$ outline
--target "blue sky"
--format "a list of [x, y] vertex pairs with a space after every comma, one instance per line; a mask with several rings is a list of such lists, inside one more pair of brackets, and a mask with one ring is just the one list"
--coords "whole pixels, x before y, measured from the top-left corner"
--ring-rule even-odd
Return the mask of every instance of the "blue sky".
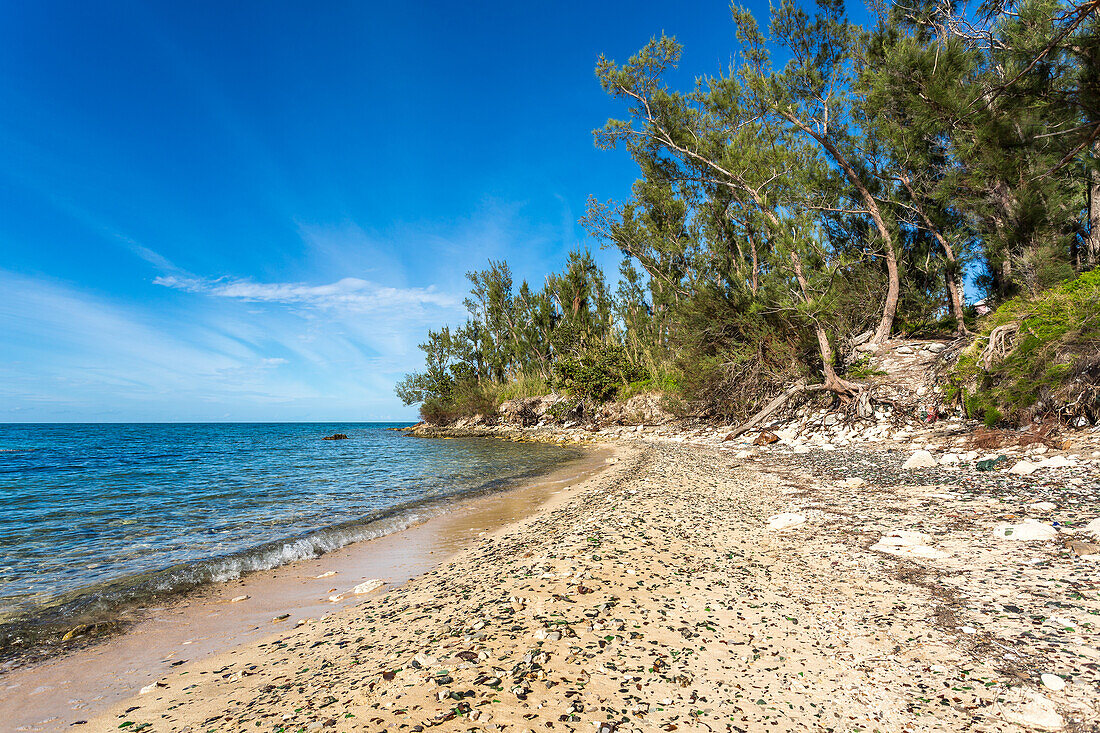
[[[733, 29], [725, 2], [506, 3], [54, 2], [6, 3], [0, 13], [0, 362], [0, 421], [379, 420], [413, 418], [392, 393], [393, 382], [422, 363], [416, 346], [428, 326], [460, 321], [465, 272], [506, 257], [518, 278], [539, 282], [587, 237], [577, 222], [589, 193], [602, 199], [626, 197], [636, 171], [625, 153], [595, 150], [590, 132], [621, 109], [600, 90], [593, 71], [599, 53], [622, 60], [663, 29], [687, 46], [676, 83], [687, 86], [695, 74], [716, 72], [730, 59]], [[604, 251], [599, 258], [614, 269], [618, 255]]]

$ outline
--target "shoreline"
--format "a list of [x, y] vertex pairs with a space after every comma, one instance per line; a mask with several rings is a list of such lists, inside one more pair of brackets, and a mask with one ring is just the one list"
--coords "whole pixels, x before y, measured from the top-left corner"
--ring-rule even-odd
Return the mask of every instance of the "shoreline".
[[[1085, 524], [1100, 511], [1100, 465], [1092, 458], [1030, 477], [949, 466], [912, 470], [901, 467], [914, 447], [783, 449], [714, 444], [681, 434], [666, 440], [634, 440], [625, 459], [522, 521], [485, 536], [437, 568], [337, 613], [166, 674], [145, 694], [131, 698], [88, 724], [87, 730], [306, 730], [509, 731], [724, 730], [1084, 730], [1098, 715], [1096, 690], [1100, 688], [1095, 562], [1079, 552], [1090, 536]], [[1028, 519], [1055, 528], [1045, 540], [1005, 536], [1002, 527]]]
[[572, 485], [602, 469], [611, 451], [604, 447], [588, 447], [583, 455], [539, 476], [523, 478], [505, 489], [459, 498], [440, 513], [383, 536], [356, 542], [322, 555], [247, 574], [235, 580], [213, 583], [141, 609], [137, 621], [115, 634], [82, 647], [0, 671], [0, 716], [17, 730], [40, 731], [60, 730], [103, 711], [109, 704], [132, 695], [166, 670], [228, 650], [242, 643], [277, 632], [273, 618], [290, 614], [278, 623], [292, 626], [307, 615], [324, 615], [361, 601], [367, 595], [355, 595], [350, 589], [366, 580], [383, 579], [389, 589], [425, 572], [477, 539], [478, 535], [522, 518]]

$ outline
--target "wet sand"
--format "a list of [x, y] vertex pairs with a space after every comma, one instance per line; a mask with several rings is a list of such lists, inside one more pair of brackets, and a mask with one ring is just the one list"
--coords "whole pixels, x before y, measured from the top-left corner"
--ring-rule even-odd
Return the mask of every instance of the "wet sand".
[[[448, 512], [388, 536], [347, 546], [332, 553], [206, 588], [168, 605], [144, 610], [144, 619], [123, 634], [92, 647], [0, 675], [0, 730], [29, 731], [58, 731], [87, 720], [162, 676], [231, 648], [294, 627], [304, 619], [316, 619], [361, 602], [369, 596], [350, 594], [351, 588], [366, 580], [379, 579], [386, 582], [381, 593], [425, 572], [475, 542], [480, 537], [564, 499], [568, 489], [603, 468], [611, 451], [592, 447], [584, 457], [520, 487], [461, 502]], [[329, 597], [342, 594], [346, 597], [334, 603]], [[273, 619], [284, 614], [290, 616], [276, 623]], [[242, 595], [248, 600], [231, 602]]]

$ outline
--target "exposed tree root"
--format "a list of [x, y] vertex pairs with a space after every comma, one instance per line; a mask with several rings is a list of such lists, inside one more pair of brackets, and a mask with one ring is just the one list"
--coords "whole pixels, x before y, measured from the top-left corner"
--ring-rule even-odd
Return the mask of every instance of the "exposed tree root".
[[1012, 350], [1014, 340], [1021, 327], [1021, 322], [1012, 322], [994, 328], [990, 333], [988, 343], [982, 351], [978, 360], [983, 369], [989, 371], [996, 362], [1001, 360]]

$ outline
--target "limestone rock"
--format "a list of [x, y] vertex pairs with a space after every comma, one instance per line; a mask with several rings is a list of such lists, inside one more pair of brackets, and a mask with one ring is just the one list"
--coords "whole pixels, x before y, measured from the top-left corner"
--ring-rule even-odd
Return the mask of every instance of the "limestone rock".
[[352, 590], [352, 593], [357, 594], [363, 594], [370, 593], [380, 588], [385, 585], [385, 581], [378, 579], [371, 579], [355, 586]]
[[1057, 531], [1051, 526], [1032, 519], [1026, 519], [1022, 524], [1000, 524], [994, 530], [994, 536], [1001, 538], [1024, 541], [1043, 540], [1051, 540], [1057, 535]]
[[920, 532], [904, 530], [895, 530], [883, 535], [877, 543], [869, 548], [872, 550], [903, 557], [909, 557], [927, 559], [942, 559], [948, 557], [948, 553], [928, 545], [929, 535]]
[[1064, 721], [1052, 702], [1041, 694], [1027, 690], [1020, 690], [1015, 703], [1011, 703], [1005, 706], [1003, 714], [1006, 720], [1019, 725], [1048, 730], [1059, 730], [1063, 728]]
[[902, 468], [907, 470], [929, 468], [934, 467], [938, 465], [934, 456], [929, 452], [925, 450], [919, 450], [914, 452], [912, 456], [903, 464]]
[[1035, 472], [1040, 466], [1025, 459], [1018, 462], [1009, 469], [1009, 473], [1019, 475], [1029, 475]]
[[806, 521], [806, 517], [802, 515], [794, 513], [782, 513], [771, 516], [766, 520], [768, 528], [774, 531], [782, 531], [801, 524]]

